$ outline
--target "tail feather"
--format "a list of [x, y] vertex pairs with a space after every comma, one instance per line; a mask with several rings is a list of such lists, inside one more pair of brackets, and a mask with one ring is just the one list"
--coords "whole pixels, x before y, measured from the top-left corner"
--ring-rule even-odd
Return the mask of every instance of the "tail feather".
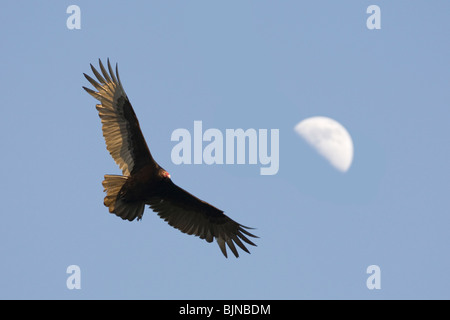
[[105, 179], [103, 182], [104, 190], [107, 194], [104, 200], [104, 205], [109, 208], [109, 212], [115, 214], [125, 220], [126, 219], [130, 221], [134, 220], [137, 217], [139, 221], [142, 217], [143, 212], [145, 203], [137, 201], [132, 202], [128, 202], [118, 197], [118, 195], [122, 187], [128, 179], [126, 176], [112, 175], [105, 175]]

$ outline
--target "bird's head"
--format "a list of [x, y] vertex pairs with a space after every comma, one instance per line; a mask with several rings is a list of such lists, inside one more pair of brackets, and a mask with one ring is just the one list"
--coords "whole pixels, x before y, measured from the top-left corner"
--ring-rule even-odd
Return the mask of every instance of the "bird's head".
[[169, 173], [163, 169], [161, 169], [159, 173], [161, 177], [165, 178], [169, 178], [170, 179], [171, 177]]

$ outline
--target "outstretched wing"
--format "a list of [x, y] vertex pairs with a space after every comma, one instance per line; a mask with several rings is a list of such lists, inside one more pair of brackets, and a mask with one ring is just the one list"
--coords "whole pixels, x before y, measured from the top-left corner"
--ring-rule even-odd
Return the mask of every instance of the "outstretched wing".
[[201, 200], [169, 181], [166, 189], [160, 197], [156, 197], [147, 202], [150, 206], [158, 215], [172, 226], [187, 234], [198, 236], [208, 242], [212, 242], [215, 238], [224, 256], [227, 257], [227, 253], [225, 244], [227, 244], [235, 256], [239, 256], [235, 244], [239, 246], [243, 251], [250, 253], [242, 241], [254, 246], [257, 246], [245, 236], [258, 237], [245, 230], [250, 228], [246, 227], [234, 221], [217, 208]]
[[102, 103], [96, 105], [102, 124], [102, 129], [108, 151], [119, 166], [125, 176], [129, 176], [132, 172], [137, 170], [147, 164], [154, 161], [149, 150], [141, 131], [138, 120], [124, 90], [119, 77], [117, 63], [116, 66], [116, 74], [114, 74], [108, 58], [108, 73], [99, 59], [99, 64], [102, 75], [91, 65], [92, 70], [99, 83], [84, 73], [85, 78], [99, 91], [97, 92], [83, 86], [86, 91]]

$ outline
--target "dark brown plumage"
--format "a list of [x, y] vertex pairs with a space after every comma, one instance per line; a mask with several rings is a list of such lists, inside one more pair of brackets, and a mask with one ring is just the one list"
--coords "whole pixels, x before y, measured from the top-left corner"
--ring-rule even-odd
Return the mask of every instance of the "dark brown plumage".
[[168, 172], [158, 165], [152, 156], [140, 129], [138, 120], [120, 81], [117, 65], [115, 75], [112, 69], [108, 58], [108, 72], [99, 59], [99, 63], [101, 74], [91, 65], [91, 69], [98, 81], [85, 74], [86, 78], [98, 91], [83, 87], [86, 91], [102, 103], [96, 105], [102, 124], [102, 128], [107, 148], [111, 155], [122, 171], [124, 175], [106, 175], [103, 184], [106, 194], [104, 204], [109, 208], [109, 212], [129, 221], [142, 218], [145, 205], [149, 205], [158, 215], [172, 226], [187, 234], [198, 236], [208, 242], [216, 240], [223, 254], [227, 257], [226, 244], [235, 256], [239, 256], [235, 244], [243, 250], [249, 253], [243, 242], [255, 246], [246, 236], [257, 238], [245, 229], [251, 229], [232, 220], [219, 209], [199, 199], [173, 183]]

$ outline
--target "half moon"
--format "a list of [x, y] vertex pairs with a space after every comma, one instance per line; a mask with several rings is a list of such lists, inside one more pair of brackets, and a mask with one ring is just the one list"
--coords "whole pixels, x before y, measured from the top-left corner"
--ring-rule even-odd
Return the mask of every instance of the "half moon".
[[318, 116], [305, 119], [298, 123], [295, 127], [296, 132], [334, 167], [342, 172], [346, 172], [352, 164], [354, 151], [352, 138], [348, 132], [339, 122], [327, 117]]

